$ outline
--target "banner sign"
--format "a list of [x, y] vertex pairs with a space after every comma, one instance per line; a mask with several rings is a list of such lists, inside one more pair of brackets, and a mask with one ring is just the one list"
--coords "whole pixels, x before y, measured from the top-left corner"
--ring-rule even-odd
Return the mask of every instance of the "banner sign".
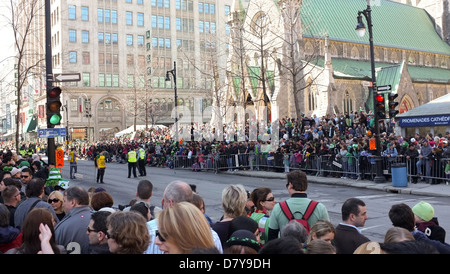
[[412, 117], [399, 117], [400, 121], [400, 126], [403, 127], [413, 127], [434, 126], [441, 126], [450, 125], [450, 114], [444, 114], [442, 115], [432, 115], [428, 116]]

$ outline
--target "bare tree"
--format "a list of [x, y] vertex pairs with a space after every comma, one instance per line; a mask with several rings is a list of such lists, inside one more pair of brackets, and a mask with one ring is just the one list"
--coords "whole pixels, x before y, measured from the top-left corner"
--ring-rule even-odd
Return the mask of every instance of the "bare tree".
[[[19, 129], [21, 108], [22, 104], [21, 100], [23, 87], [28, 84], [27, 78], [32, 73], [41, 74], [40, 67], [45, 60], [45, 51], [39, 38], [44, 29], [44, 17], [42, 16], [44, 12], [44, 1], [38, 0], [9, 0], [11, 17], [7, 19], [8, 24], [13, 30], [15, 54], [15, 72], [17, 75], [15, 79], [17, 91], [17, 104], [16, 127], [15, 143], [17, 152], [19, 149]], [[36, 51], [36, 45], [40, 45], [42, 54]]]

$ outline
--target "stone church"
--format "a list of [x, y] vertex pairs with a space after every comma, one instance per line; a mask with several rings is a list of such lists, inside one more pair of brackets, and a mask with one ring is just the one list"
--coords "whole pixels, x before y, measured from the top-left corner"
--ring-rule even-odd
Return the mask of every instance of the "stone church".
[[[371, 60], [368, 30], [364, 37], [359, 37], [355, 30], [357, 23], [358, 12], [367, 9], [367, 2], [363, 0], [302, 0], [256, 1], [235, 0], [233, 11], [228, 22], [231, 30], [227, 71], [227, 84], [222, 94], [222, 104], [245, 107], [247, 113], [255, 113], [258, 119], [262, 119], [260, 108], [266, 109], [270, 120], [301, 115], [322, 117], [328, 114], [339, 114], [364, 110], [369, 112], [373, 105], [371, 67]], [[439, 34], [434, 20], [425, 9], [387, 0], [370, 1], [373, 32], [374, 56], [377, 86], [392, 86], [389, 92], [398, 93], [399, 111], [402, 113], [442, 96], [450, 93], [450, 47]], [[368, 24], [364, 16], [363, 21], [367, 28]]]

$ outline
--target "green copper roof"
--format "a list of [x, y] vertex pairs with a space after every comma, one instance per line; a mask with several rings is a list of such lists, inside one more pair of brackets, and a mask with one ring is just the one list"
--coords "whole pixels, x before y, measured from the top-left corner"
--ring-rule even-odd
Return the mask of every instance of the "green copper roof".
[[[425, 10], [400, 3], [383, 0], [371, 1], [373, 3], [379, 3], [379, 5], [373, 5], [371, 14], [372, 20], [374, 45], [379, 46], [446, 54], [450, 54], [450, 46], [444, 42], [436, 32], [434, 28], [434, 24]], [[304, 30], [303, 36], [324, 37], [328, 35], [330, 40], [369, 44], [369, 35], [367, 30], [365, 36], [361, 38], [357, 34], [355, 30], [357, 23], [357, 19], [358, 11], [364, 11], [367, 7], [367, 2], [364, 0], [303, 0], [303, 6], [301, 12]], [[363, 21], [367, 28], [367, 22], [363, 15]]]
[[[370, 61], [365, 61], [349, 59], [331, 58], [335, 78], [360, 79], [370, 80], [371, 76], [371, 65]], [[407, 65], [407, 69], [413, 82], [425, 82], [446, 83], [450, 83], [449, 69], [439, 68]], [[377, 86], [392, 84], [400, 79], [395, 78], [401, 73], [403, 64], [396, 64], [380, 62], [375, 62]], [[324, 66], [324, 61], [323, 56], [310, 63], [322, 67]]]

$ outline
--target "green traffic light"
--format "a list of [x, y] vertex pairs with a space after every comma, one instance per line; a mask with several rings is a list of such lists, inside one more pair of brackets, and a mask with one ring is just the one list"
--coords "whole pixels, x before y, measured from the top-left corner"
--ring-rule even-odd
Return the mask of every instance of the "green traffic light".
[[61, 120], [61, 116], [57, 114], [53, 114], [50, 118], [50, 122], [52, 125], [56, 125], [59, 124], [60, 120]]

